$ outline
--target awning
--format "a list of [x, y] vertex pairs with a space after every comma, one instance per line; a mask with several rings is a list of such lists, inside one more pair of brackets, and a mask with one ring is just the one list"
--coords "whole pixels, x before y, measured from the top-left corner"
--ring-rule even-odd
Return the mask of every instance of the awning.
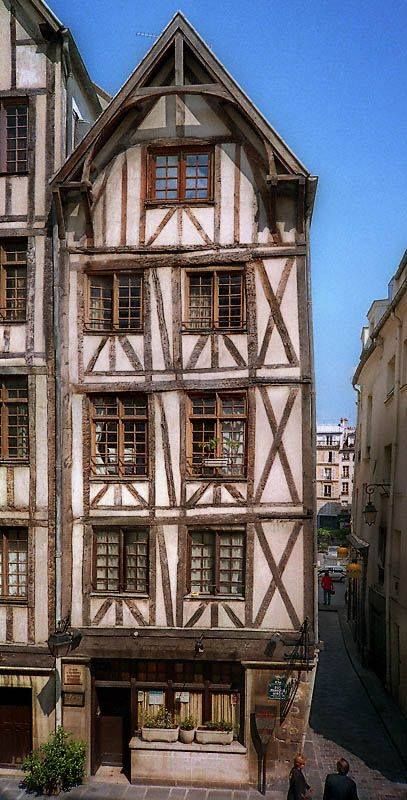
[[363, 550], [369, 547], [370, 543], [362, 539], [355, 535], [356, 534], [350, 533], [347, 538], [352, 546], [353, 547], [358, 550]]

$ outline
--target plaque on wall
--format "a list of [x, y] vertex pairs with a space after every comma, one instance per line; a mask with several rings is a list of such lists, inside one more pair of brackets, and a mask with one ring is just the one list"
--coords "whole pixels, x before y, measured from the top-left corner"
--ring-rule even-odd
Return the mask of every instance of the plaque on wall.
[[84, 692], [66, 692], [64, 691], [62, 696], [63, 702], [63, 706], [83, 707], [85, 698]]
[[62, 678], [63, 688], [69, 691], [69, 689], [84, 689], [85, 685], [85, 669], [82, 665], [72, 664], [63, 664], [63, 673]]
[[268, 685], [267, 692], [268, 698], [272, 700], [278, 700], [283, 701], [286, 699], [288, 690], [287, 680], [286, 677], [273, 677]]
[[153, 690], [149, 691], [149, 705], [164, 705], [164, 692], [160, 690]]

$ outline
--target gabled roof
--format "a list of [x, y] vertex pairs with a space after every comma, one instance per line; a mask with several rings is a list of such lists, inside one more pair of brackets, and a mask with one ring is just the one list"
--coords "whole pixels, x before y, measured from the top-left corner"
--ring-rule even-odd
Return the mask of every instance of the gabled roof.
[[[226, 102], [231, 101], [276, 153], [286, 166], [289, 173], [305, 176], [310, 176], [309, 172], [243, 91], [181, 12], [177, 12], [153, 45], [78, 146], [56, 174], [52, 182], [54, 185], [68, 180], [90, 152], [103, 133], [123, 110], [123, 106], [138, 89], [141, 93], [141, 87], [151, 90], [151, 86], [145, 86], [145, 82], [155, 65], [176, 41], [181, 34], [183, 41], [212, 77], [213, 84], [205, 84], [206, 92]], [[155, 86], [157, 97], [161, 93], [175, 92], [174, 87]], [[199, 92], [199, 86], [189, 85], [181, 88], [185, 94], [189, 88], [190, 93]], [[218, 93], [215, 87], [220, 87]]]

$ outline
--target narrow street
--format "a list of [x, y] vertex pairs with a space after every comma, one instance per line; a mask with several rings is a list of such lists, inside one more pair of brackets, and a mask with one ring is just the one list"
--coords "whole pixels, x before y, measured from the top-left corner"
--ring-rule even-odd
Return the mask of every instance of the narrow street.
[[[407, 800], [407, 776], [406, 767], [361, 681], [347, 652], [341, 627], [341, 613], [344, 609], [344, 585], [336, 584], [336, 593], [330, 609], [320, 608], [320, 639], [324, 644], [320, 656], [311, 711], [309, 731], [305, 741], [306, 776], [313, 789], [313, 800], [322, 800], [324, 779], [328, 772], [334, 771], [337, 759], [344, 756], [351, 764], [351, 775], [357, 781], [359, 800]], [[126, 782], [119, 783], [103, 782], [93, 779], [87, 784], [59, 796], [71, 800], [257, 800], [261, 796], [253, 789], [246, 791], [197, 788], [132, 786]], [[0, 800], [25, 800], [31, 797], [19, 785], [20, 779], [16, 777], [4, 778], [0, 779]], [[286, 786], [274, 786], [267, 791], [266, 800], [286, 800]]]

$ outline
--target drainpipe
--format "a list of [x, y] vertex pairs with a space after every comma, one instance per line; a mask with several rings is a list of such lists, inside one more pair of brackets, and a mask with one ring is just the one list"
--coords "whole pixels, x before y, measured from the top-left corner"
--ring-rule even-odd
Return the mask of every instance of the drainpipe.
[[391, 616], [390, 612], [391, 594], [391, 569], [394, 510], [395, 482], [397, 469], [399, 429], [401, 372], [402, 355], [401, 351], [402, 343], [402, 322], [393, 309], [391, 316], [396, 322], [397, 327], [396, 336], [395, 361], [394, 406], [394, 425], [393, 432], [388, 511], [387, 516], [387, 531], [385, 561], [385, 615], [386, 637], [386, 688], [391, 692], [392, 685], [391, 662]]
[[[59, 323], [60, 309], [59, 295], [60, 291], [60, 259], [62, 255], [62, 242], [58, 237], [58, 226], [54, 220], [53, 237], [53, 261], [54, 265], [53, 288], [54, 318], [54, 352], [55, 374], [55, 625], [61, 619], [62, 615], [62, 412], [61, 372], [60, 327]], [[62, 723], [61, 674], [61, 658], [57, 657], [55, 661], [55, 723], [58, 728]]]
[[314, 587], [314, 637], [316, 644], [319, 640], [318, 609], [318, 578], [316, 564], [318, 548], [317, 537], [316, 502], [316, 403], [314, 361], [313, 324], [311, 292], [312, 290], [310, 268], [311, 264], [310, 247], [310, 215], [307, 213], [305, 224], [306, 252], [307, 282], [307, 304], [309, 327], [309, 343], [311, 370], [312, 389], [311, 390], [311, 439], [313, 486], [313, 498], [312, 502], [313, 520], [314, 529], [313, 534], [313, 557], [314, 573], [313, 577]]

